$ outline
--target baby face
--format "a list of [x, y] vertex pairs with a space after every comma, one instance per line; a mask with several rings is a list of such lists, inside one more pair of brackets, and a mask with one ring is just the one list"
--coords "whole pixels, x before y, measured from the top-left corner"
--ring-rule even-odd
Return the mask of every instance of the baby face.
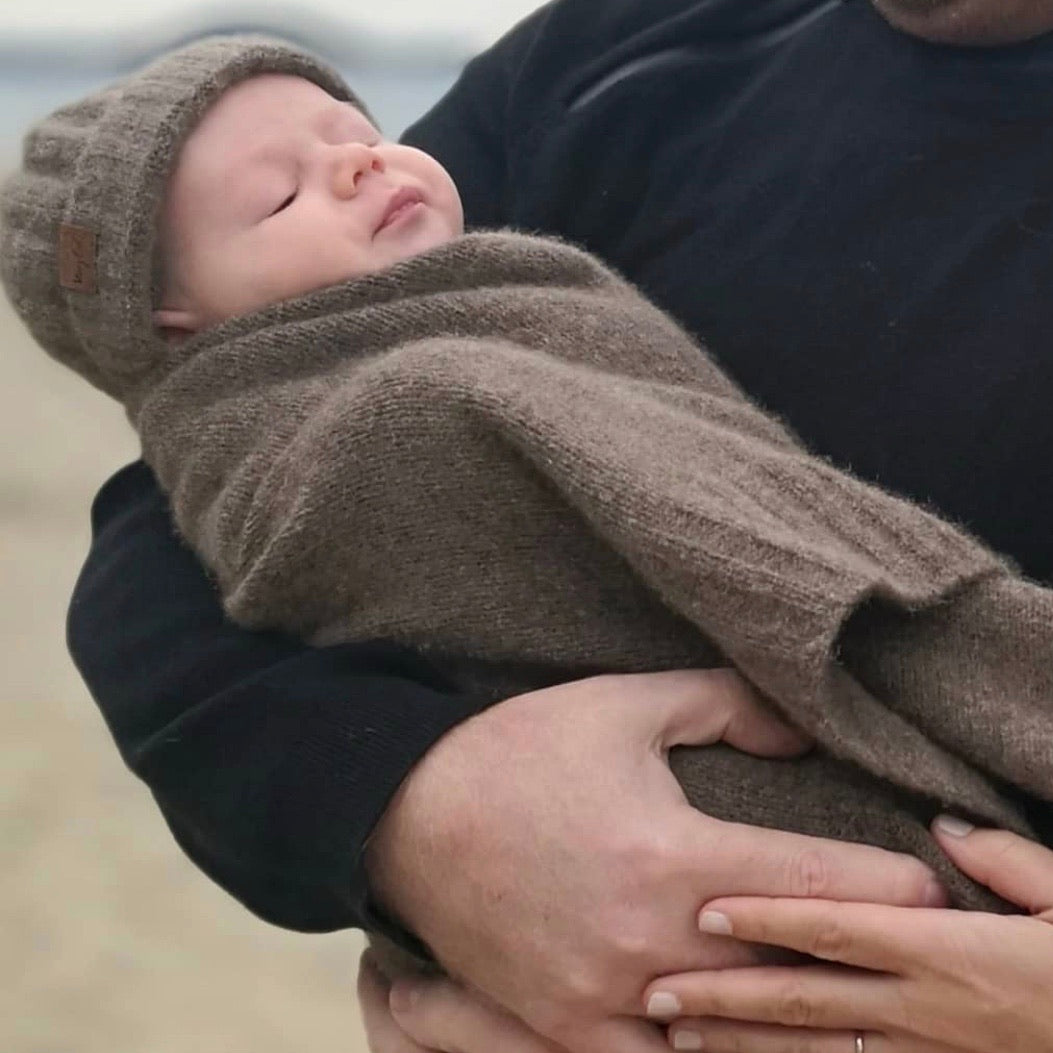
[[292, 76], [267, 74], [234, 85], [209, 110], [182, 147], [166, 193], [160, 229], [167, 277], [155, 323], [170, 335], [185, 335], [284, 299], [383, 269], [463, 234], [463, 209], [453, 180], [436, 160], [416, 149], [385, 140], [363, 114], [307, 80]]

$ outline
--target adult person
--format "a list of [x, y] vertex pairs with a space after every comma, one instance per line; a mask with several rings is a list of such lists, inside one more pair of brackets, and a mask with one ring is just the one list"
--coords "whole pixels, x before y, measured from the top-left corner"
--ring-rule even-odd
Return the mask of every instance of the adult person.
[[[643, 996], [674, 996], [685, 1011], [705, 1015], [702, 1021], [681, 1020], [670, 1031], [675, 1048], [764, 1052], [821, 1053], [862, 1048], [879, 1053], [980, 1053], [995, 1048], [1031, 1053], [1053, 1049], [1053, 1015], [1049, 1013], [1048, 979], [1053, 967], [1053, 853], [1002, 831], [974, 831], [960, 820], [946, 819], [934, 825], [934, 835], [961, 869], [1033, 915], [1029, 918], [919, 911], [806, 899], [718, 901], [705, 907], [740, 938], [782, 945], [856, 967], [839, 975], [826, 969], [715, 971], [656, 979]], [[374, 1053], [419, 1053], [426, 1048], [478, 1053], [498, 1047], [508, 1053], [550, 1053], [551, 1044], [495, 1005], [446, 979], [399, 981], [392, 992], [365, 955], [358, 992]], [[990, 46], [1026, 40], [1053, 28], [1053, 3], [900, 3], [876, 0], [876, 5], [898, 28], [935, 42]], [[1049, 40], [1010, 56], [1008, 65], [1022, 69], [1042, 57], [1035, 69], [1048, 69]], [[979, 114], [981, 137], [992, 132], [988, 115]], [[982, 58], [973, 72], [990, 71]]]
[[[1050, 261], [1050, 159], [1035, 152], [1051, 119], [1047, 94], [1031, 90], [1053, 63], [1044, 40], [994, 52], [934, 47], [896, 31], [864, 0], [563, 0], [541, 8], [471, 64], [453, 89], [405, 138], [443, 161], [461, 188], [471, 226], [509, 225], [563, 235], [599, 253], [714, 348], [725, 367], [820, 452], [965, 524], [1040, 580], [1053, 577], [1053, 555], [1043, 528], [1053, 510], [1053, 489], [1027, 485], [1053, 436], [1047, 412]], [[733, 871], [792, 892], [916, 902], [924, 896], [925, 870], [892, 860], [886, 875], [853, 850], [740, 829], [687, 813], [653, 744], [666, 740], [645, 682], [600, 678], [508, 701], [466, 721], [478, 705], [452, 695], [423, 659], [383, 644], [309, 651], [276, 636], [249, 637], [225, 623], [202, 572], [172, 538], [164, 503], [145, 467], [134, 465], [109, 482], [94, 506], [95, 543], [70, 610], [70, 646], [130, 764], [149, 782], [179, 840], [201, 866], [263, 916], [302, 929], [376, 922], [365, 882], [366, 837], [373, 893], [398, 917], [508, 993], [505, 1004], [572, 1048], [650, 1046], [637, 996], [650, 977], [718, 961], [690, 925], [693, 911]], [[574, 809], [551, 787], [574, 787]]]

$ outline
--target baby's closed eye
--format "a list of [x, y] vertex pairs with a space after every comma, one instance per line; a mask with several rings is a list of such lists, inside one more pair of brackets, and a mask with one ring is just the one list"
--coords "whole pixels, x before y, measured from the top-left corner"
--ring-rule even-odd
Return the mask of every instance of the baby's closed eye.
[[268, 216], [272, 216], [276, 215], [283, 211], [292, 205], [295, 200], [298, 192], [295, 189], [294, 191], [284, 198], [284, 199]]

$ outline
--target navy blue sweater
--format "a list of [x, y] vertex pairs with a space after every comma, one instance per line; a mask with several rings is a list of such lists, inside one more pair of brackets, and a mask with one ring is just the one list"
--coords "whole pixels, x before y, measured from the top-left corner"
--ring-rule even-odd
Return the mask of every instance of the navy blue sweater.
[[[562, 0], [538, 10], [468, 66], [451, 92], [404, 137], [442, 161], [460, 186], [470, 226], [512, 226], [567, 237], [601, 255], [704, 340], [739, 382], [820, 453], [967, 526], [1039, 579], [1053, 581], [1053, 413], [1053, 91], [1053, 37], [998, 51], [940, 48], [897, 34], [862, 0]], [[372, 923], [362, 863], [364, 841], [407, 771], [440, 735], [478, 709], [475, 699], [454, 696], [420, 657], [384, 643], [313, 650], [279, 635], [250, 634], [224, 621], [215, 591], [194, 559], [173, 537], [165, 501], [147, 467], [135, 463], [105, 485], [93, 508], [94, 542], [69, 610], [68, 644], [128, 763], [150, 786], [176, 838], [197, 864], [256, 913], [286, 927], [315, 930]]]

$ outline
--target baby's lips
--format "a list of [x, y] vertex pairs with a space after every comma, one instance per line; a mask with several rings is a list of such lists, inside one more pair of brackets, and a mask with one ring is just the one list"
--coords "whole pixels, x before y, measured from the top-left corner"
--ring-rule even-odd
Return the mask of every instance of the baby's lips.
[[424, 199], [420, 191], [409, 187], [402, 187], [395, 191], [389, 198], [375, 228], [375, 234], [387, 226], [395, 215], [407, 206], [422, 203]]

